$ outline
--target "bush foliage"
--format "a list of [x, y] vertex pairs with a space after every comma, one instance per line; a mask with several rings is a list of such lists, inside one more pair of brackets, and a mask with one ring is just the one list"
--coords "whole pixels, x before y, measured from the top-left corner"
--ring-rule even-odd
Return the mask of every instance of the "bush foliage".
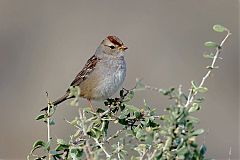
[[[203, 55], [211, 60], [211, 64], [207, 67], [207, 72], [199, 83], [192, 81], [191, 86], [187, 94], [182, 91], [182, 85], [176, 88], [164, 89], [153, 88], [145, 85], [139, 80], [136, 81], [136, 86], [131, 90], [124, 89], [120, 90], [119, 97], [108, 99], [104, 102], [105, 107], [99, 107], [96, 111], [92, 111], [89, 107], [79, 107], [79, 116], [70, 121], [65, 121], [75, 128], [75, 133], [69, 136], [69, 140], [51, 138], [50, 131], [50, 126], [54, 124], [53, 116], [56, 109], [49, 100], [47, 112], [39, 115], [36, 119], [46, 122], [48, 129], [48, 141], [39, 140], [34, 143], [33, 148], [27, 159], [34, 159], [38, 160], [47, 159], [52, 159], [56, 160], [61, 159], [70, 159], [77, 160], [81, 159], [92, 160], [103, 159], [114, 160], [112, 159], [121, 160], [127, 159], [136, 160], [174, 160], [206, 160], [206, 146], [203, 144], [198, 144], [196, 140], [198, 136], [204, 133], [204, 130], [195, 125], [199, 123], [199, 119], [192, 114], [201, 109], [203, 100], [202, 93], [209, 91], [204, 85], [205, 80], [210, 76], [212, 70], [216, 68], [215, 64], [218, 59], [224, 43], [230, 34], [228, 29], [220, 25], [214, 25], [213, 30], [217, 32], [226, 32], [226, 36], [219, 44], [211, 41], [205, 43], [205, 46], [216, 52]], [[145, 89], [155, 90], [165, 96], [171, 101], [165, 109], [163, 116], [156, 113], [155, 109], [144, 101], [143, 106], [135, 106], [130, 102], [134, 97], [136, 92]], [[74, 106], [78, 106], [78, 99], [80, 92], [79, 87], [70, 87], [71, 95], [77, 97], [72, 100], [70, 104]], [[36, 150], [42, 150], [43, 155], [35, 155]], [[116, 129], [110, 134], [110, 128]], [[56, 147], [52, 145], [56, 143]]]

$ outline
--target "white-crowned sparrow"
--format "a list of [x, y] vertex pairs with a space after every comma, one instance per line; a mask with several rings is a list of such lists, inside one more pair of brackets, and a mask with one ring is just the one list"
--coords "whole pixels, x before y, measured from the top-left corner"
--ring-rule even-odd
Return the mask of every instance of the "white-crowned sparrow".
[[[127, 48], [118, 37], [114, 36], [107, 36], [101, 43], [97, 49], [95, 53], [87, 62], [82, 70], [80, 71], [71, 84], [71, 86], [80, 86], [80, 97], [87, 98], [91, 105], [91, 100], [103, 100], [108, 98], [112, 96], [119, 88], [122, 84], [125, 78], [126, 74], [126, 63], [124, 59], [124, 52]], [[54, 107], [55, 106], [64, 101], [68, 99], [74, 97], [69, 97], [70, 92], [68, 88], [65, 95], [53, 102]], [[45, 108], [41, 110], [48, 110]]]

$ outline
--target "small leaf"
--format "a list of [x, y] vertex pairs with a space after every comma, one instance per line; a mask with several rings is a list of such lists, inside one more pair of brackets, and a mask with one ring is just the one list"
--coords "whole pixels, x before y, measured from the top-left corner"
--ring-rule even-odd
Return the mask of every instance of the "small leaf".
[[35, 142], [33, 146], [33, 148], [38, 148], [46, 146], [46, 143], [44, 141], [40, 140], [39, 140]]
[[136, 107], [132, 105], [125, 104], [125, 107], [131, 112], [139, 111], [139, 108]]
[[39, 120], [47, 118], [46, 117], [46, 115], [45, 114], [41, 114], [35, 118], [35, 120]]
[[80, 94], [80, 87], [78, 86], [70, 86], [69, 90], [70, 92], [68, 97], [73, 97], [71, 96], [78, 97]]
[[76, 116], [75, 119], [74, 119], [68, 123], [72, 124], [70, 125], [77, 125], [78, 123], [78, 118]]
[[197, 103], [202, 103], [205, 99], [202, 97], [198, 98], [193, 101]]
[[208, 53], [210, 54], [207, 53], [203, 54], [203, 56], [204, 58], [213, 59], [215, 55], [212, 53]]
[[140, 139], [144, 136], [144, 132], [140, 129], [139, 129], [136, 134], [136, 138], [140, 140], [142, 140]]
[[198, 91], [200, 93], [204, 93], [208, 91], [209, 90], [205, 87], [200, 87], [195, 90]]
[[141, 117], [141, 113], [139, 111], [135, 111], [134, 114], [136, 118], [140, 118]]
[[191, 108], [190, 108], [188, 112], [191, 113], [196, 111], [200, 109], [200, 105], [197, 103], [193, 103]]
[[187, 118], [190, 124], [191, 123], [195, 123], [193, 124], [199, 123], [200, 120], [197, 118], [192, 116], [188, 116], [188, 118]]
[[212, 48], [217, 48], [219, 45], [217, 43], [210, 41], [206, 42], [203, 44], [207, 47]]
[[164, 150], [166, 150], [171, 146], [172, 142], [172, 137], [168, 137], [165, 143], [165, 145], [163, 149]]
[[126, 102], [129, 101], [134, 98], [135, 93], [133, 92], [135, 91], [129, 91], [128, 96], [127, 94], [127, 99], [125, 100]]
[[54, 119], [50, 119], [49, 121], [49, 125], [55, 125], [55, 123]]
[[69, 148], [69, 145], [59, 145], [56, 147], [56, 151], [61, 151]]
[[40, 148], [44, 148], [45, 149], [47, 145], [47, 143], [43, 142], [45, 141], [39, 140], [37, 141], [33, 144], [33, 149], [31, 151], [31, 155], [36, 149]]
[[104, 113], [106, 111], [100, 108], [98, 108], [96, 112], [99, 113]]
[[175, 90], [175, 88], [171, 88], [167, 90], [161, 89], [159, 89], [159, 92], [166, 96], [169, 95], [171, 95]]
[[62, 139], [57, 139], [57, 143], [62, 145], [66, 145], [67, 143]]
[[80, 160], [82, 155], [83, 155], [83, 150], [81, 150], [77, 148], [71, 148], [69, 154], [73, 160]]
[[73, 136], [76, 137], [80, 135], [81, 131], [82, 130], [77, 130], [74, 134]]
[[179, 156], [184, 157], [184, 155], [188, 152], [188, 148], [186, 146], [182, 146], [181, 148], [177, 150], [178, 157]]
[[200, 148], [200, 152], [201, 156], [204, 156], [207, 150], [206, 146], [204, 145], [203, 144]]
[[205, 132], [204, 131], [203, 129], [199, 129], [195, 130], [195, 131], [191, 133], [191, 136], [197, 136]]
[[140, 91], [145, 90], [145, 86], [146, 85], [142, 84], [141, 79], [136, 78], [136, 85], [134, 89], [134, 91]]
[[118, 119], [118, 123], [122, 124], [123, 125], [127, 125], [129, 123], [125, 120], [127, 119]]
[[191, 81], [192, 88], [195, 89], [197, 88], [197, 86], [194, 81]]
[[227, 30], [224, 26], [218, 24], [213, 26], [213, 30], [217, 32], [223, 32]]
[[50, 154], [53, 155], [54, 155], [58, 154], [56, 150], [50, 150]]

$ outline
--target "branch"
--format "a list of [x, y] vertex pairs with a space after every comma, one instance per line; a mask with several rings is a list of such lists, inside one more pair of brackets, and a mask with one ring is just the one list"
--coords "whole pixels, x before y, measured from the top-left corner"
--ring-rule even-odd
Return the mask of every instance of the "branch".
[[[51, 139], [50, 128], [50, 109], [52, 105], [52, 103], [48, 97], [48, 92], [46, 92], [47, 99], [48, 103], [47, 116], [47, 140], [49, 144]], [[51, 160], [51, 155], [52, 154], [48, 153], [48, 159]], [[50, 151], [50, 148], [49, 149]]]
[[98, 146], [102, 149], [108, 159], [110, 156], [106, 150], [104, 148], [100, 142], [99, 144], [99, 140], [98, 142], [97, 138], [94, 138], [95, 141]]
[[[81, 110], [81, 108], [79, 108], [79, 115], [82, 129], [84, 136], [88, 136], [85, 128], [85, 121], [84, 123], [85, 119], [84, 111]], [[84, 147], [84, 151], [86, 155], [86, 159], [89, 160], [93, 159], [90, 157], [92, 157], [91, 154], [91, 149], [89, 144], [88, 139], [86, 139], [86, 143]]]
[[[203, 87], [204, 84], [206, 80], [210, 75], [212, 71], [213, 68], [214, 70], [216, 61], [219, 57], [220, 52], [221, 54], [222, 47], [225, 42], [227, 39], [231, 34], [229, 30], [225, 30], [227, 31], [227, 35], [225, 37], [221, 42], [220, 44], [216, 49], [216, 51], [211, 64], [208, 71], [202, 79], [202, 80], [199, 86], [197, 87], [199, 88]], [[195, 93], [191, 87], [189, 94], [188, 95], [187, 103], [186, 101], [185, 107], [186, 107], [190, 106], [188, 105], [191, 104], [195, 96], [198, 92], [199, 91], [195, 91]]]

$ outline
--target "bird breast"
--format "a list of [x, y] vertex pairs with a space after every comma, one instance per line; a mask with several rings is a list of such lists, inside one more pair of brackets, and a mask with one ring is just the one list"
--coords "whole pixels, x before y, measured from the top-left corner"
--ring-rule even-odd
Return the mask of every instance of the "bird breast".
[[116, 60], [108, 61], [104, 66], [102, 71], [102, 77], [97, 88], [97, 90], [98, 92], [99, 90], [101, 99], [106, 99], [112, 96], [120, 87], [122, 85], [126, 75], [126, 65], [124, 59], [119, 59], [121, 60]]
[[[80, 85], [82, 96], [86, 98], [98, 100], [99, 99], [106, 99], [112, 96], [120, 87], [122, 85], [126, 75], [126, 64], [124, 58], [122, 57], [123, 58], [113, 59], [103, 59], [97, 64], [95, 69], [89, 77], [85, 82], [85, 83], [89, 83], [89, 85], [82, 85], [85, 86], [89, 86], [88, 88], [83, 87], [82, 89]], [[86, 91], [85, 95], [84, 94], [85, 90]], [[86, 89], [88, 90], [87, 92]]]

